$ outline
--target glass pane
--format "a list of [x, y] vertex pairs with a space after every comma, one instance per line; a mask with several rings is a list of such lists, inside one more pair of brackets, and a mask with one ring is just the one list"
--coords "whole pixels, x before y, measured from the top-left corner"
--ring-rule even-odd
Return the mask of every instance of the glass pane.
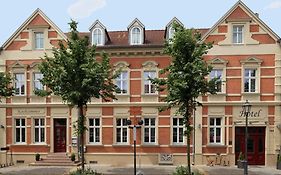
[[155, 118], [151, 118], [151, 126], [155, 126]]
[[39, 119], [35, 119], [35, 126], [39, 126]]
[[89, 126], [94, 126], [94, 120], [93, 119], [89, 119]]
[[43, 128], [41, 128], [41, 142], [45, 142], [45, 129]]
[[251, 71], [251, 77], [255, 77], [256, 75], [256, 71], [257, 70], [253, 69]]
[[144, 87], [144, 92], [146, 93], [150, 93], [149, 88], [149, 84], [145, 84]]
[[21, 126], [25, 126], [25, 119], [21, 119]]
[[179, 125], [182, 126], [183, 126], [184, 123], [182, 122], [184, 121], [183, 118], [179, 118]]
[[122, 142], [127, 142], [127, 128], [123, 128], [123, 133]]
[[45, 125], [45, 121], [46, 120], [42, 119], [40, 121], [41, 126], [44, 126]]
[[100, 142], [100, 129], [99, 128], [95, 128], [95, 142]]
[[123, 126], [127, 126], [127, 119], [122, 119], [122, 124]]
[[220, 126], [221, 124], [221, 119], [220, 118], [216, 118], [216, 126]]
[[20, 119], [16, 119], [16, 126], [20, 126]]
[[178, 122], [177, 118], [173, 118], [173, 126], [177, 126], [177, 122]]
[[258, 147], [258, 152], [260, 153], [264, 152], [264, 147], [263, 146], [264, 144], [263, 139], [264, 138], [260, 137], [259, 138], [258, 144], [259, 142]]
[[144, 142], [149, 142], [149, 128], [145, 128], [144, 131]]
[[221, 141], [221, 129], [220, 128], [216, 128], [216, 143], [220, 143]]
[[97, 118], [95, 120], [95, 126], [100, 126], [100, 120], [101, 119]]
[[177, 128], [173, 128], [173, 142], [177, 142]]
[[20, 128], [16, 128], [16, 142], [20, 142]]
[[119, 118], [120, 119], [116, 119], [116, 124], [117, 126], [121, 126], [121, 119]]
[[249, 79], [245, 79], [244, 82], [244, 92], [249, 92]]
[[254, 152], [254, 140], [251, 138], [249, 138], [248, 141], [248, 145], [247, 146], [248, 152]]
[[89, 128], [89, 142], [93, 142], [94, 140], [94, 129], [93, 128]]
[[117, 142], [121, 142], [121, 128], [116, 128], [116, 136], [117, 140], [116, 138]]
[[213, 126], [214, 126], [214, 118], [210, 118], [210, 125]]
[[155, 128], [151, 128], [151, 142], [155, 142]]
[[144, 119], [144, 124], [145, 126], [149, 126], [149, 119], [147, 118]]
[[183, 128], [179, 128], [179, 142], [183, 142]]
[[22, 133], [22, 142], [25, 142], [25, 129], [24, 128], [21, 129], [22, 131], [21, 135]]
[[35, 142], [39, 142], [39, 128], [35, 128]]
[[214, 143], [214, 128], [210, 128], [210, 137], [209, 140], [210, 138], [210, 143]]
[[255, 92], [255, 79], [251, 79], [251, 92]]

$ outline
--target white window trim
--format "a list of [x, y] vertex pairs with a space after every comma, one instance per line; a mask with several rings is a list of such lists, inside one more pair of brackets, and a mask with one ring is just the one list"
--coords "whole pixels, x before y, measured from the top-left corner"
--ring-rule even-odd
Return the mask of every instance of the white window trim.
[[220, 79], [221, 83], [221, 91], [216, 93], [220, 94], [225, 93], [225, 87], [224, 83], [226, 82], [225, 79], [225, 69], [224, 68], [214, 67], [213, 68], [209, 75], [210, 79], [211, 80], [216, 77], [217, 77], [217, 72], [215, 73], [215, 77], [211, 77], [211, 72], [215, 70], [221, 70], [221, 75]]
[[[27, 133], [26, 122], [27, 124], [26, 118], [22, 117], [18, 118], [14, 118], [14, 143], [17, 144], [26, 144], [27, 142]], [[16, 140], [16, 129], [19, 128], [20, 130], [20, 140], [18, 143]], [[26, 141], [22, 142], [22, 129], [26, 130], [25, 131], [25, 140]], [[20, 119], [20, 126], [16, 126], [16, 120], [19, 119]], [[22, 119], [24, 119], [25, 126], [22, 126]]]
[[[88, 122], [88, 126], [89, 130], [88, 129], [88, 134], [87, 141], [88, 139], [88, 144], [93, 145], [101, 145], [102, 141], [102, 125], [101, 121], [102, 123], [102, 118], [100, 117], [89, 117], [87, 121]], [[90, 142], [90, 128], [96, 129], [94, 128], [99, 128], [99, 142]], [[88, 121], [91, 119], [96, 120], [94, 119], [99, 119], [99, 126], [90, 126], [90, 122]], [[94, 140], [95, 140], [95, 136], [94, 134]], [[95, 133], [95, 131], [93, 132]]]
[[[36, 144], [46, 144], [46, 119], [42, 117], [34, 117], [33, 120], [34, 124], [33, 125], [33, 142]], [[39, 135], [38, 133], [39, 137], [39, 142], [34, 141], [36, 140], [35, 137], [35, 129], [38, 128], [39, 130]], [[43, 128], [44, 130], [44, 141], [41, 141], [41, 136], [40, 138], [41, 132], [41, 130], [39, 129]], [[35, 119], [39, 119], [39, 126], [35, 126]], [[41, 120], [43, 119], [44, 121], [44, 125], [41, 125], [40, 119]]]
[[[43, 50], [44, 48], [45, 40], [45, 36], [43, 31], [36, 31], [32, 34], [34, 34], [34, 49], [37, 50]], [[38, 38], [41, 39], [42, 39], [42, 47], [37, 47], [37, 36], [36, 38], [37, 34], [41, 34], [42, 38]]]
[[[179, 124], [179, 120], [180, 118], [183, 119], [183, 117], [181, 116], [174, 116], [172, 117], [171, 118], [171, 122], [170, 120], [171, 126], [170, 124], [171, 128], [171, 134], [170, 132], [171, 138], [171, 145], [185, 145], [186, 143], [186, 138], [184, 134], [185, 130], [185, 128], [184, 123], [181, 127]], [[178, 142], [179, 138], [179, 128], [183, 128], [183, 142]], [[174, 142], [173, 139], [173, 129], [176, 128], [177, 128], [177, 142]], [[177, 126], [174, 126], [173, 123], [173, 119], [177, 119]]]
[[[233, 24], [232, 27], [232, 43], [235, 45], [239, 45], [244, 44], [245, 40], [244, 42], [245, 38], [245, 25], [241, 24]], [[234, 31], [234, 27], [242, 27], [242, 33], [241, 31], [242, 39], [241, 43], [238, 42], [238, 38], [239, 34], [238, 31]], [[234, 32], [236, 32], [237, 38], [236, 42], [235, 40], [234, 42]]]
[[[155, 116], [146, 116], [142, 118], [143, 122], [142, 131], [142, 144], [145, 145], [158, 145], [158, 118]], [[155, 142], [150, 142], [152, 141], [146, 142], [145, 141], [145, 128], [155, 128]], [[151, 120], [149, 122], [149, 126], [145, 126], [145, 119], [152, 119], [153, 117], [155, 120], [155, 126], [151, 126]], [[149, 133], [151, 132], [151, 129], [149, 129]], [[149, 136], [150, 139], [148, 140], [151, 140], [150, 135], [150, 133]]]
[[[118, 116], [114, 118], [114, 133], [113, 131], [114, 137], [114, 144], [117, 145], [129, 145], [130, 143], [130, 127], [129, 129], [128, 125], [123, 126], [123, 124], [121, 121], [121, 126], [117, 126], [117, 119], [121, 119], [121, 120], [125, 119], [129, 120], [128, 119], [127, 117], [120, 117]], [[125, 127], [127, 130], [127, 142], [123, 142], [122, 140], [123, 134], [123, 132], [122, 132]], [[117, 142], [117, 128], [121, 128], [121, 142]]]
[[[225, 130], [224, 127], [225, 129], [224, 124], [224, 118], [221, 116], [209, 116], [208, 119], [208, 141], [209, 145], [224, 145]], [[219, 128], [221, 129], [220, 142], [211, 143], [210, 138], [210, 129], [212, 128]], [[220, 127], [218, 127], [215, 125], [211, 127], [210, 122], [211, 117], [213, 119], [220, 118], [221, 122], [220, 120], [221, 124]], [[214, 131], [214, 135], [216, 135], [216, 130], [214, 129], [215, 133]], [[216, 119], [215, 122], [216, 124]]]
[[[118, 95], [128, 95], [129, 93], [129, 71], [127, 70], [122, 70], [120, 74], [116, 79], [115, 82], [116, 80], [116, 84], [117, 86], [117, 82], [120, 81], [120, 85], [122, 86], [120, 88], [121, 92], [119, 93], [115, 93]], [[127, 85], [127, 91], [126, 93], [122, 91], [124, 81], [126, 81]], [[127, 78], [125, 79], [120, 75], [124, 75], [121, 73], [125, 73], [125, 72], [127, 73]]]
[[16, 79], [16, 75], [18, 74], [22, 74], [23, 76], [23, 80], [21, 81], [21, 85], [24, 85], [24, 91], [22, 95], [21, 93], [21, 88], [19, 88], [19, 94], [16, 94], [16, 92], [14, 93], [16, 97], [17, 96], [25, 96], [26, 94], [26, 89], [27, 91], [26, 84], [26, 74], [23, 72], [14, 72], [13, 74], [15, 79], [13, 84], [14, 86], [14, 88], [16, 88], [16, 84], [18, 81]]
[[[141, 45], [143, 42], [143, 30], [139, 27], [135, 26], [131, 28], [130, 33], [130, 44], [133, 45]], [[135, 28], [139, 29], [140, 33], [139, 38], [140, 36], [139, 40], [139, 43], [134, 43], [133, 40], [133, 31]]]
[[[92, 33], [92, 45], [100, 46], [104, 45], [104, 33], [102, 29], [100, 28], [95, 28]], [[101, 34], [100, 38], [101, 36], [100, 41], [100, 43], [95, 43], [94, 37], [95, 33], [95, 31], [98, 31], [99, 30]]]
[[[241, 92], [242, 90], [242, 94], [255, 94], [260, 93], [260, 67], [257, 65], [248, 66], [250, 65], [246, 66], [243, 66], [242, 71], [242, 85], [241, 85], [242, 87]], [[247, 69], [255, 69], [256, 71], [256, 75], [255, 79], [256, 79], [255, 83], [256, 87], [255, 88], [255, 92], [246, 92], [244, 91], [245, 85], [245, 70]]]
[[39, 72], [35, 71], [37, 72], [33, 72], [32, 75], [32, 84], [33, 94], [36, 89], [35, 84], [36, 83], [40, 83], [42, 85], [42, 89], [38, 89], [40, 90], [44, 90], [45, 88], [44, 87], [40, 81], [41, 80], [35, 80], [35, 74], [41, 74], [43, 79], [43, 74]]
[[169, 28], [169, 33], [168, 31], [169, 37], [170, 40], [174, 35], [175, 33], [175, 30], [171, 25]]
[[[143, 70], [143, 94], [146, 95], [157, 95], [158, 93], [156, 88], [155, 87], [155, 91], [154, 93], [150, 92], [153, 90], [151, 88], [152, 84], [150, 80], [146, 79], [145, 78], [145, 72], [149, 72], [149, 76], [151, 72], [154, 72], [155, 74], [155, 78], [156, 78], [158, 77], [157, 72], [157, 70]], [[149, 92], [145, 92], [145, 87], [146, 83], [144, 82], [148, 81], [149, 88]]]

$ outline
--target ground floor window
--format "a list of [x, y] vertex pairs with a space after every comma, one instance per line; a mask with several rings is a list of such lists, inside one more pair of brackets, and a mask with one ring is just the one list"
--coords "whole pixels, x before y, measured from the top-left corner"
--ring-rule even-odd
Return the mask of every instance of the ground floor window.
[[183, 118], [173, 118], [173, 127], [172, 125], [173, 129], [172, 127], [173, 131], [173, 144], [182, 144], [183, 142], [183, 135], [184, 131]]
[[209, 139], [210, 143], [219, 144], [223, 143], [222, 142], [222, 133], [221, 118], [210, 118], [209, 129]]
[[25, 143], [26, 139], [25, 137], [26, 135], [26, 130], [25, 119], [21, 118], [19, 119], [15, 119], [15, 142], [18, 143]]
[[34, 139], [35, 143], [40, 143], [45, 142], [45, 119], [41, 118], [38, 118], [34, 119]]
[[100, 141], [100, 118], [90, 118], [89, 121], [89, 142], [92, 143], [99, 143]]
[[156, 131], [155, 118], [144, 118], [144, 143], [156, 143]]
[[116, 121], [116, 143], [128, 143], [128, 134], [127, 119], [125, 118], [117, 118]]

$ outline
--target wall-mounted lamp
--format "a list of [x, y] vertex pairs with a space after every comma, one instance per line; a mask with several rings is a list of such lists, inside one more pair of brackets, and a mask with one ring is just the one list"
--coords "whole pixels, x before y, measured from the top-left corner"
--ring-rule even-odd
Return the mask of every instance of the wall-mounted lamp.
[[1, 124], [0, 127], [1, 128], [5, 128], [5, 126]]

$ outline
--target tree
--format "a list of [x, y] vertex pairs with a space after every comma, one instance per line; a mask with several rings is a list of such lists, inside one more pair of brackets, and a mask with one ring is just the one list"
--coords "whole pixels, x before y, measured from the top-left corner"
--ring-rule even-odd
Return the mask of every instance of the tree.
[[166, 42], [164, 52], [172, 57], [172, 61], [170, 65], [164, 69], [160, 71], [160, 74], [165, 74], [167, 78], [165, 79], [161, 78], [151, 79], [152, 83], [156, 85], [158, 91], [167, 91], [167, 96], [163, 100], [168, 103], [166, 108], [178, 107], [177, 114], [182, 115], [183, 117], [185, 129], [185, 135], [187, 139], [187, 172], [191, 175], [190, 158], [190, 137], [193, 129], [190, 121], [193, 111], [199, 103], [196, 99], [201, 95], [208, 93], [208, 92], [212, 94], [216, 93], [216, 88], [219, 82], [218, 79], [213, 79], [208, 81], [207, 77], [213, 67], [207, 65], [202, 56], [213, 46], [211, 44], [207, 44], [201, 41], [201, 36], [195, 29], [187, 29], [175, 23], [173, 26], [175, 30], [174, 36], [170, 40]]
[[83, 110], [91, 100], [91, 98], [101, 98], [107, 101], [111, 99], [115, 99], [114, 92], [118, 87], [111, 82], [119, 75], [116, 73], [114, 74], [110, 65], [110, 58], [104, 53], [101, 54], [101, 59], [97, 59], [97, 56], [95, 46], [89, 46], [89, 40], [87, 37], [83, 38], [78, 37], [77, 24], [74, 20], [69, 23], [71, 31], [69, 41], [68, 39], [66, 47], [61, 41], [59, 44], [59, 48], [53, 50], [53, 56], [49, 56], [45, 55], [38, 69], [43, 73], [42, 84], [48, 87], [48, 91], [37, 91], [36, 94], [43, 96], [53, 93], [53, 94], [61, 97], [63, 101], [78, 108], [78, 118], [76, 130], [77, 134], [80, 135], [80, 142], [82, 167], [82, 171], [84, 171], [84, 133], [86, 129], [84, 125], [85, 116]]
[[14, 91], [13, 87], [10, 86], [11, 82], [12, 84], [12, 80], [10, 76], [11, 75], [1, 72], [0, 73], [0, 103], [1, 101], [1, 97], [7, 97], [12, 96]]

